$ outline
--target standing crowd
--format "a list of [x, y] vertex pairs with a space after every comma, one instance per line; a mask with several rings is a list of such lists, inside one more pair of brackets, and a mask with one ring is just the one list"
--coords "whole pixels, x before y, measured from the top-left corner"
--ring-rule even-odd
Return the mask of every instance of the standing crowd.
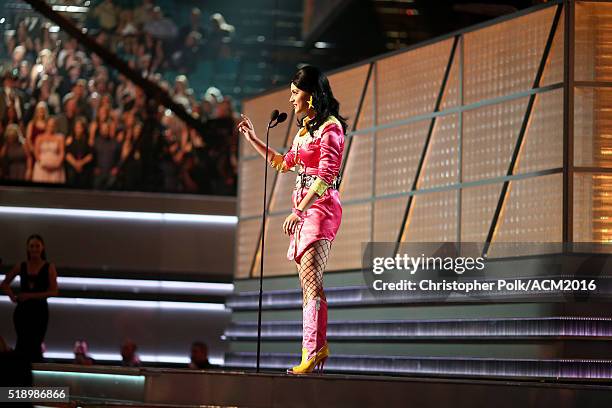
[[[15, 24], [16, 29], [6, 36], [0, 98], [0, 179], [4, 183], [51, 183], [80, 188], [235, 195], [237, 175], [237, 139], [233, 101], [212, 87], [198, 99], [186, 76], [198, 58], [210, 58], [227, 51], [227, 41], [233, 29], [217, 14], [211, 18], [212, 29], [203, 29], [200, 11], [194, 8], [188, 24], [179, 28], [150, 0], [133, 9], [123, 11], [110, 0], [104, 0], [91, 13], [98, 27], [89, 31], [96, 41], [125, 60], [131, 68], [155, 82], [189, 113], [202, 122], [203, 132], [187, 127], [175, 114], [159, 105], [124, 76], [106, 66], [98, 55], [85, 52], [76, 40], [54, 31], [48, 22], [33, 22], [25, 18]], [[170, 70], [178, 73], [173, 82], [165, 81], [163, 74]]]

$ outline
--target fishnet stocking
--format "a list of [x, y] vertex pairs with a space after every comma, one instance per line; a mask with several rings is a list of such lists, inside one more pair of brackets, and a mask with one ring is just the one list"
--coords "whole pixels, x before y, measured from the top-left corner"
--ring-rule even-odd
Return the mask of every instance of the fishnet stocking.
[[317, 240], [303, 253], [298, 266], [298, 272], [303, 293], [303, 304], [305, 305], [312, 299], [319, 298], [322, 300], [326, 300], [323, 288], [323, 273], [326, 267], [332, 242], [328, 240]]

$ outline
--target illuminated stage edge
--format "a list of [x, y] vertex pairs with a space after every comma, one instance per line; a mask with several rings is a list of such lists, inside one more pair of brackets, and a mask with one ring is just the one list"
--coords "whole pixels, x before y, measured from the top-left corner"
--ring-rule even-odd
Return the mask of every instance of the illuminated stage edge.
[[276, 407], [354, 407], [358, 406], [377, 407], [404, 407], [408, 405], [422, 407], [452, 406], [456, 408], [465, 407], [483, 407], [552, 406], [575, 407], [605, 406], [612, 402], [612, 385], [601, 383], [553, 383], [515, 380], [511, 381], [479, 380], [465, 378], [431, 377], [399, 377], [325, 374], [319, 375], [295, 376], [272, 373], [257, 373], [244, 371], [208, 371], [173, 369], [106, 367], [83, 367], [55, 364], [38, 364], [33, 366], [35, 386], [70, 386], [71, 400], [83, 407], [98, 406], [107, 403], [117, 406], [147, 407], [156, 406], [186, 407], [208, 405], [221, 406]]

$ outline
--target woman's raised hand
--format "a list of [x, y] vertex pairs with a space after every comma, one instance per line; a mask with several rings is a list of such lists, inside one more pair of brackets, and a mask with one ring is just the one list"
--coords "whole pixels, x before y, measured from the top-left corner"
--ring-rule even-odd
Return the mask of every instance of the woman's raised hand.
[[238, 125], [237, 127], [240, 133], [242, 133], [248, 141], [249, 141], [256, 138], [254, 127], [251, 121], [246, 115], [242, 114], [241, 115], [242, 119]]

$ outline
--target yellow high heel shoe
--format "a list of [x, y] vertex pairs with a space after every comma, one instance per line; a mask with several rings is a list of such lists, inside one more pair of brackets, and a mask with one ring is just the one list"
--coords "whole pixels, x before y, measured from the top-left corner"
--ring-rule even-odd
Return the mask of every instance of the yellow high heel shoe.
[[306, 374], [310, 373], [314, 371], [322, 372], [326, 360], [329, 356], [329, 349], [327, 343], [308, 360], [308, 351], [306, 348], [302, 348], [302, 359], [300, 364], [292, 368], [287, 370], [287, 374]]

